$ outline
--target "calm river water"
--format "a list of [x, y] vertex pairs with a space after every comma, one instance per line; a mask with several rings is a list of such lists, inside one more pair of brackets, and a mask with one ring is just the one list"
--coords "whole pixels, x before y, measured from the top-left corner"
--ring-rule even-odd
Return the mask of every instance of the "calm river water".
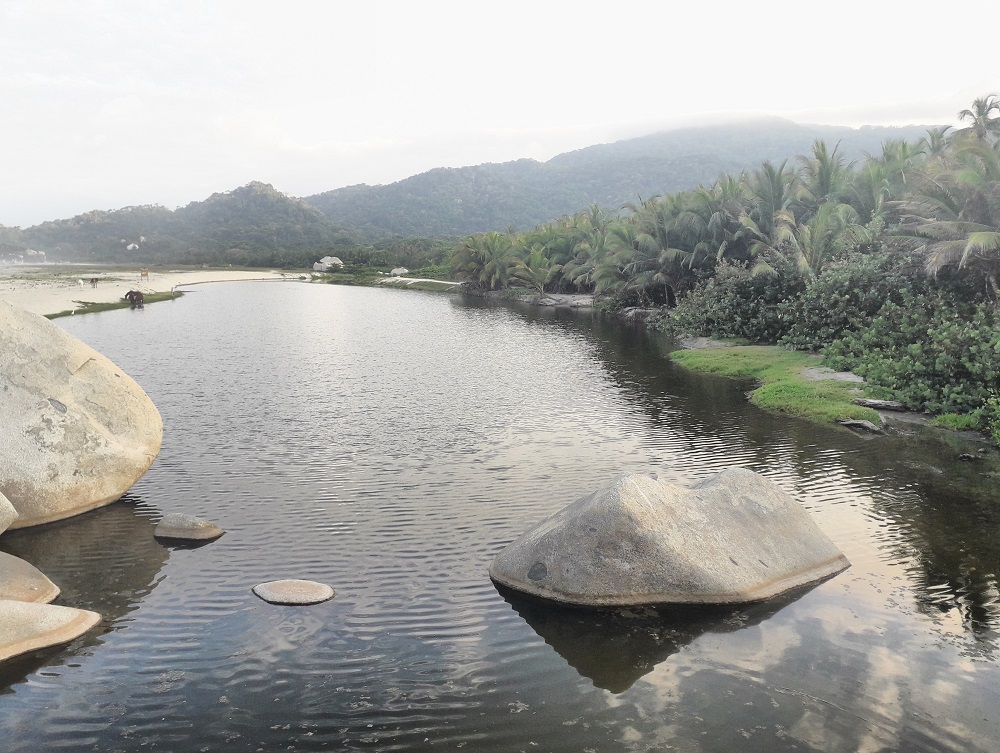
[[[0, 751], [246, 751], [388, 750], [557, 751], [997, 751], [1000, 747], [1000, 615], [996, 575], [1000, 570], [1000, 496], [981, 477], [986, 463], [959, 463], [959, 449], [934, 439], [873, 439], [764, 414], [746, 403], [743, 385], [684, 372], [665, 359], [666, 345], [643, 332], [597, 316], [501, 307], [425, 293], [287, 283], [231, 283], [196, 287], [177, 302], [58, 320], [59, 325], [112, 358], [147, 390], [165, 419], [163, 451], [150, 471], [121, 502], [74, 519], [0, 537], [0, 549], [28, 559], [64, 589], [58, 602], [102, 612], [102, 627], [75, 642], [4, 665], [0, 672]], [[549, 608], [499, 593], [486, 575], [491, 557], [529, 525], [628, 470], [690, 484], [732, 464], [764, 473], [802, 501], [854, 566], [804, 593], [753, 608], [690, 612], [666, 609], [603, 613]], [[268, 605], [250, 593], [253, 584], [280, 578], [308, 578], [332, 584], [339, 593], [330, 603], [298, 608]], [[220, 540], [197, 548], [161, 545], [152, 538], [153, 524], [168, 511], [206, 516], [228, 530]]]

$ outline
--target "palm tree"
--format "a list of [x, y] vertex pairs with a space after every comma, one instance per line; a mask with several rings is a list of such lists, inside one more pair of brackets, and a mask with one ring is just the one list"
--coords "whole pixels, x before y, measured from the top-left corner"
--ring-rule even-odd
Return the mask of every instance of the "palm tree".
[[545, 288], [555, 277], [561, 269], [563, 265], [554, 263], [547, 255], [544, 245], [540, 243], [533, 243], [528, 254], [518, 258], [515, 263], [513, 276], [527, 283], [537, 291], [539, 298], [544, 294]]
[[928, 158], [942, 158], [946, 153], [950, 142], [947, 133], [953, 126], [942, 126], [937, 128], [927, 129], [926, 136], [921, 138], [918, 145]]
[[812, 157], [802, 155], [798, 158], [802, 164], [802, 169], [800, 201], [810, 215], [815, 213], [820, 205], [827, 202], [840, 203], [846, 198], [850, 181], [850, 164], [838, 153], [839, 143], [830, 152], [823, 140], [817, 139], [812, 145]]
[[591, 204], [588, 209], [576, 216], [574, 225], [577, 235], [577, 241], [573, 248], [574, 258], [563, 266], [563, 276], [580, 288], [593, 290], [594, 282], [594, 274], [597, 268], [606, 261], [609, 253], [609, 227], [610, 217], [595, 204]]
[[507, 287], [515, 262], [513, 241], [509, 235], [493, 232], [468, 237], [455, 249], [452, 264], [454, 274], [474, 287], [486, 290], [499, 290]]
[[848, 204], [825, 203], [820, 206], [816, 213], [807, 223], [798, 225], [795, 230], [786, 236], [788, 250], [792, 253], [794, 266], [805, 276], [814, 276], [819, 275], [825, 262], [837, 253], [864, 238], [864, 229], [859, 225], [857, 212]]
[[[991, 143], [1000, 133], [1000, 100], [995, 93], [974, 100], [971, 108], [964, 109], [958, 113], [958, 118], [963, 121], [969, 121], [970, 125], [957, 131], [956, 135], [969, 137], [982, 143]], [[999, 113], [993, 117], [992, 113]]]
[[899, 203], [902, 222], [900, 234], [908, 236], [925, 255], [927, 273], [934, 275], [949, 267], [980, 276], [989, 296], [997, 300], [1000, 296], [1000, 153], [996, 149], [976, 139], [962, 139], [955, 149], [949, 169], [938, 174], [924, 174], [915, 191]]
[[739, 219], [743, 228], [740, 240], [748, 243], [750, 255], [754, 263], [752, 274], [773, 274], [785, 260], [784, 251], [796, 227], [796, 221], [792, 205], [798, 178], [783, 162], [776, 167], [768, 161], [750, 175], [748, 185], [750, 192], [750, 208], [742, 213]]

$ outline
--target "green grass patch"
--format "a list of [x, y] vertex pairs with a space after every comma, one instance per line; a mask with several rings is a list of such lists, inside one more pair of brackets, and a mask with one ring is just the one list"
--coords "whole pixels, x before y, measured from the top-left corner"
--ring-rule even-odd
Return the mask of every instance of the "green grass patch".
[[[82, 302], [74, 309], [46, 315], [49, 320], [53, 319], [78, 314], [92, 313], [126, 308], [130, 308], [131, 304], [126, 300], [103, 303], [94, 303]], [[156, 293], [144, 294], [143, 301], [144, 305], [178, 298], [182, 296], [183, 292], [165, 293]]]
[[982, 417], [980, 412], [974, 412], [970, 413], [963, 413], [943, 414], [935, 417], [929, 422], [933, 426], [958, 431], [963, 431], [967, 430], [976, 431], [981, 431], [983, 427]]
[[825, 423], [834, 422], [851, 418], [868, 420], [877, 425], [882, 423], [877, 411], [853, 404], [852, 400], [858, 396], [858, 385], [854, 383], [826, 380], [816, 381], [805, 378], [801, 373], [804, 368], [817, 365], [816, 360], [807, 354], [785, 350], [774, 346], [738, 346], [724, 348], [676, 351], [670, 354], [672, 360], [685, 367], [705, 373], [735, 378], [756, 379], [760, 384], [750, 395], [751, 403], [765, 409]]

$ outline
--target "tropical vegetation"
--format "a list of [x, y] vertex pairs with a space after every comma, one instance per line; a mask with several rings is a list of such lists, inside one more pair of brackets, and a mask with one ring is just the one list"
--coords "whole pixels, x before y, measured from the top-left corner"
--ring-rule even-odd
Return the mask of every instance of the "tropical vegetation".
[[838, 145], [816, 140], [808, 153], [783, 161], [766, 161], [755, 169], [721, 176], [709, 186], [635, 201], [612, 211], [595, 206], [522, 233], [489, 233], [465, 238], [452, 253], [452, 270], [472, 288], [486, 292], [523, 284], [539, 292], [588, 292], [609, 309], [638, 306], [657, 309], [653, 325], [673, 334], [723, 337], [824, 354], [827, 364], [857, 372], [877, 391], [921, 411], [968, 414], [982, 428], [994, 430], [1000, 391], [1000, 97], [988, 94], [958, 114], [961, 128], [932, 128], [917, 140], [888, 139], [877, 152], [849, 162]]

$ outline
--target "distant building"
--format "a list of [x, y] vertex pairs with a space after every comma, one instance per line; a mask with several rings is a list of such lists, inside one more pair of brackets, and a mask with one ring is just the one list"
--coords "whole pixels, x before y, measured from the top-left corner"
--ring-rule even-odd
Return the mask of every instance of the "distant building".
[[394, 276], [398, 276], [403, 275], [409, 273], [408, 269], [404, 267], [396, 267], [390, 271], [390, 275]]

